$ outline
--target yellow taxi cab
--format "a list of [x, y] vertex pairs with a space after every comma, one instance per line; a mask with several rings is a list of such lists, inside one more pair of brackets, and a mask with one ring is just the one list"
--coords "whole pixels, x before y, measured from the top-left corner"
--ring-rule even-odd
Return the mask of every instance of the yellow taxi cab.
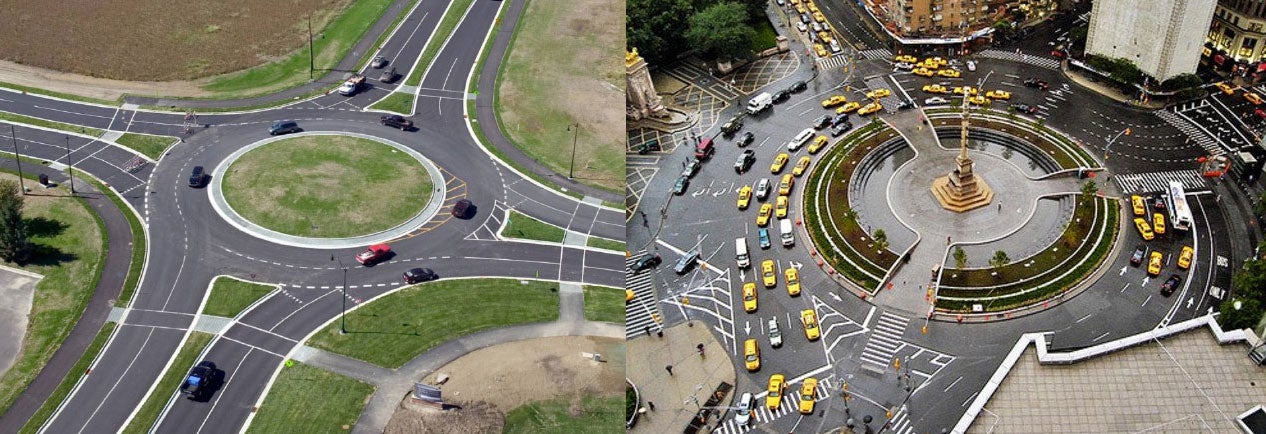
[[774, 260], [766, 260], [762, 261], [761, 266], [763, 283], [765, 287], [772, 288], [776, 286], [777, 277], [776, 274]]
[[814, 43], [814, 50], [818, 57], [828, 57], [829, 55], [826, 49], [823, 45], [819, 43]]
[[1148, 274], [1152, 276], [1156, 276], [1160, 274], [1163, 260], [1163, 254], [1157, 251], [1153, 251], [1150, 256], [1147, 270]]
[[908, 55], [898, 55], [894, 57], [894, 61], [900, 63], [904, 62], [905, 63], [912, 63], [910, 64], [918, 63], [918, 59], [914, 56]]
[[797, 5], [801, 4], [801, 0], [790, 0], [791, 4], [793, 5]]
[[986, 93], [986, 96], [989, 98], [1001, 100], [1009, 100], [1011, 97], [1011, 93], [1007, 91], [999, 90], [991, 90]]
[[819, 9], [813, 1], [806, 1], [807, 6], [810, 11], [815, 13], [820, 11], [819, 10]]
[[813, 15], [814, 20], [819, 23], [823, 23], [827, 21], [826, 20], [824, 16], [821, 12], [814, 12]]
[[799, 403], [798, 407], [801, 414], [808, 415], [813, 413], [814, 409], [817, 380], [811, 377], [806, 379], [805, 379], [802, 385]]
[[916, 65], [918, 67], [930, 70], [935, 70], [939, 69], [941, 65], [938, 63], [931, 61], [931, 59], [925, 59]]
[[847, 102], [847, 98], [842, 95], [834, 95], [829, 98], [821, 102], [822, 108], [828, 108], [843, 104]]
[[866, 93], [866, 98], [873, 99], [885, 97], [891, 95], [891, 91], [886, 88], [879, 88]]
[[1264, 102], [1261, 96], [1253, 92], [1246, 92], [1244, 95], [1245, 99], [1255, 105], [1260, 105]]
[[773, 205], [768, 203], [763, 203], [760, 208], [756, 220], [757, 226], [761, 227], [765, 227], [768, 223], [771, 215], [773, 211]]
[[1134, 221], [1136, 227], [1143, 239], [1149, 241], [1154, 239], [1154, 234], [1152, 230], [1147, 221], [1143, 218], [1135, 218]]
[[781, 179], [779, 186], [779, 195], [784, 196], [788, 196], [794, 184], [794, 177], [790, 174], [785, 174]]
[[807, 150], [810, 154], [814, 154], [824, 147], [828, 142], [827, 137], [823, 136], [818, 136], [814, 141], [814, 142], [809, 145]]
[[937, 75], [944, 77], [951, 78], [957, 78], [961, 77], [961, 72], [954, 69], [944, 69], [937, 71]]
[[771, 164], [770, 169], [772, 174], [778, 174], [783, 168], [789, 159], [789, 155], [786, 153], [779, 153], [775, 158], [773, 163]]
[[781, 404], [782, 395], [786, 388], [785, 377], [783, 374], [774, 374], [770, 377], [767, 391], [766, 404], [767, 408], [773, 411], [778, 409]]
[[752, 187], [745, 185], [739, 190], [737, 202], [737, 207], [741, 210], [745, 210], [749, 206], [752, 193]]
[[795, 9], [799, 14], [803, 14], [807, 13], [807, 9], [804, 5], [800, 4], [795, 4]]
[[787, 217], [788, 211], [788, 197], [779, 195], [776, 200], [775, 211], [775, 216], [780, 219]]
[[849, 113], [858, 110], [862, 105], [858, 102], [849, 102], [840, 107], [835, 110], [837, 114]]
[[1177, 262], [1177, 266], [1183, 269], [1188, 269], [1190, 266], [1194, 256], [1194, 249], [1190, 246], [1184, 246], [1181, 251], [1180, 255]]
[[950, 93], [950, 90], [944, 86], [939, 84], [931, 84], [923, 86], [922, 90], [925, 92], [937, 94], [946, 94]]
[[981, 106], [989, 104], [991, 102], [986, 97], [977, 95], [978, 96], [973, 96], [967, 99], [970, 104]]
[[755, 283], [751, 282], [745, 282], [742, 289], [742, 295], [744, 308], [745, 312], [751, 313], [756, 311], [758, 306], [758, 302]]
[[806, 171], [809, 166], [811, 162], [811, 158], [807, 156], [802, 156], [794, 167], [792, 174], [795, 176], [801, 176]]
[[1232, 95], [1234, 92], [1234, 88], [1226, 83], [1224, 82], [1218, 82], [1215, 86], [1222, 91], [1225, 95]]
[[829, 45], [832, 39], [830, 34], [828, 30], [823, 30], [818, 32], [818, 36], [820, 40], [823, 45]]
[[948, 64], [948, 60], [938, 57], [934, 57], [926, 59], [925, 58], [925, 62], [928, 62], [936, 64], [939, 66], [944, 66]]
[[883, 107], [879, 102], [873, 102], [869, 103], [858, 110], [858, 115], [866, 115], [874, 113], [879, 111], [883, 109]]
[[626, 289], [626, 303], [630, 302], [636, 298], [636, 295], [634, 291]]
[[922, 67], [919, 67], [912, 70], [913, 74], [926, 77], [931, 77], [936, 74], [930, 69]]
[[1161, 213], [1153, 213], [1152, 219], [1153, 225], [1153, 231], [1157, 234], [1161, 235], [1165, 234], [1165, 216]]
[[954, 87], [951, 92], [956, 95], [963, 95], [965, 92], [971, 96], [975, 96], [979, 94], [979, 90], [971, 86], [962, 86], [958, 87]]
[[1131, 195], [1130, 199], [1132, 204], [1133, 212], [1135, 216], [1141, 216], [1145, 215], [1146, 209], [1143, 198], [1137, 195]]
[[801, 320], [805, 330], [806, 336], [809, 341], [813, 341], [819, 339], [820, 333], [816, 316], [815, 311], [811, 309], [806, 309], [801, 312]]
[[758, 371], [760, 367], [760, 350], [756, 339], [747, 339], [744, 343], [744, 349], [745, 367], [750, 372]]
[[800, 294], [800, 286], [797, 269], [790, 267], [784, 271], [784, 275], [788, 293], [791, 296], [796, 296]]

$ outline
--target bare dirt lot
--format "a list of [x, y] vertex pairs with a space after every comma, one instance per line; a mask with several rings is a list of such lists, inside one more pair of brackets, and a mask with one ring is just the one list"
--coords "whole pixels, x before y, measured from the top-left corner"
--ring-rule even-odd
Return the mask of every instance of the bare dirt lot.
[[[461, 406], [460, 410], [441, 411], [433, 408], [413, 405], [407, 397], [386, 427], [386, 434], [433, 434], [502, 432], [505, 413], [525, 403], [562, 397], [603, 396], [620, 395], [624, 389], [623, 339], [584, 337], [556, 337], [509, 343], [475, 351], [452, 362], [422, 380], [433, 385], [438, 374], [447, 374], [450, 378], [442, 388], [446, 403]], [[611, 361], [599, 363], [581, 357], [581, 352], [599, 352]]]
[[[244, 0], [167, 1], [161, 0], [78, 0], [51, 2], [0, 0], [0, 7], [6, 17], [0, 32], [0, 73], [10, 71], [62, 80], [70, 84], [81, 83], [92, 77], [142, 82], [177, 81], [172, 83], [93, 83], [97, 85], [121, 85], [125, 90], [144, 90], [148, 93], [195, 96], [197, 88], [184, 81], [243, 69], [273, 60], [306, 44], [307, 18], [311, 14], [314, 28], [319, 29], [351, 0], [290, 0], [281, 3]], [[137, 85], [162, 86], [156, 89]], [[22, 69], [23, 65], [42, 69]]]

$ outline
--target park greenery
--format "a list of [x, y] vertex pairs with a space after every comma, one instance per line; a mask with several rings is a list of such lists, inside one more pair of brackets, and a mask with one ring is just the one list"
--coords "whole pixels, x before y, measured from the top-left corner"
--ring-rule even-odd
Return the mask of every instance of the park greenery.
[[[626, 31], [628, 48], [637, 48], [642, 56], [651, 64], [666, 64], [685, 52], [688, 47], [700, 47], [700, 53], [709, 58], [728, 59], [738, 59], [750, 54], [752, 44], [761, 28], [768, 27], [765, 9], [767, 2], [762, 0], [628, 0], [626, 8], [627, 12]], [[707, 34], [708, 29], [717, 29], [717, 33]]]
[[707, 57], [721, 59], [737, 59], [748, 54], [752, 40], [756, 37], [756, 31], [746, 23], [748, 17], [742, 5], [735, 3], [723, 2], [711, 6], [690, 17], [686, 38], [689, 43]]
[[21, 213], [24, 205], [24, 199], [18, 183], [11, 180], [0, 180], [0, 258], [6, 261], [20, 263], [25, 261], [29, 256], [31, 249], [31, 244], [28, 236], [27, 225]]
[[[1255, 328], [1259, 326], [1266, 310], [1266, 259], [1259, 256], [1250, 258], [1244, 262], [1243, 266], [1232, 275], [1232, 296], [1225, 299], [1220, 305], [1218, 322], [1225, 329]], [[1258, 251], [1266, 251], [1266, 240], [1258, 245]]]

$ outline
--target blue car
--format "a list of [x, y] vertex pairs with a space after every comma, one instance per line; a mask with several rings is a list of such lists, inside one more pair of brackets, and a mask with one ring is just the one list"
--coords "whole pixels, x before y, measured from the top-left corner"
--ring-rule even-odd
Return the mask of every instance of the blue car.
[[759, 245], [761, 249], [767, 249], [771, 247], [771, 242], [767, 228], [759, 228], [758, 231]]

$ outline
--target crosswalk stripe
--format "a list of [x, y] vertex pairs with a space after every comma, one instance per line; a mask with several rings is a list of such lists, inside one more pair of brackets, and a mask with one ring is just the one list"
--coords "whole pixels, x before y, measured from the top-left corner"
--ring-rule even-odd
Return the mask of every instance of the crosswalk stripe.
[[1163, 172], [1152, 172], [1116, 175], [1114, 179], [1123, 193], [1140, 193], [1163, 192], [1167, 190], [1170, 181], [1178, 181], [1182, 183], [1185, 190], [1189, 192], [1210, 190], [1209, 186], [1197, 170], [1191, 169]]
[[650, 270], [635, 274], [632, 270], [633, 265], [645, 252], [633, 255], [626, 259], [626, 289], [634, 291], [635, 296], [634, 300], [626, 305], [626, 340], [646, 335], [645, 330], [648, 325], [653, 330], [662, 329], [657, 319], [660, 315], [652, 280], [653, 274]]
[[890, 364], [895, 353], [905, 344], [902, 336], [910, 320], [884, 311], [880, 317], [866, 345], [860, 358], [864, 361], [883, 366]]
[[[1159, 110], [1155, 112], [1157, 116], [1171, 125], [1177, 128], [1203, 148], [1211, 155], [1221, 155], [1225, 153], [1224, 147], [1214, 139], [1191, 123], [1185, 118], [1170, 110]], [[1198, 107], [1196, 105], [1187, 109], [1193, 109]]]
[[976, 54], [980, 57], [1019, 62], [1048, 69], [1059, 69], [1061, 63], [1057, 60], [1044, 57], [1025, 54], [1016, 54], [1015, 52], [998, 50], [985, 50]]

